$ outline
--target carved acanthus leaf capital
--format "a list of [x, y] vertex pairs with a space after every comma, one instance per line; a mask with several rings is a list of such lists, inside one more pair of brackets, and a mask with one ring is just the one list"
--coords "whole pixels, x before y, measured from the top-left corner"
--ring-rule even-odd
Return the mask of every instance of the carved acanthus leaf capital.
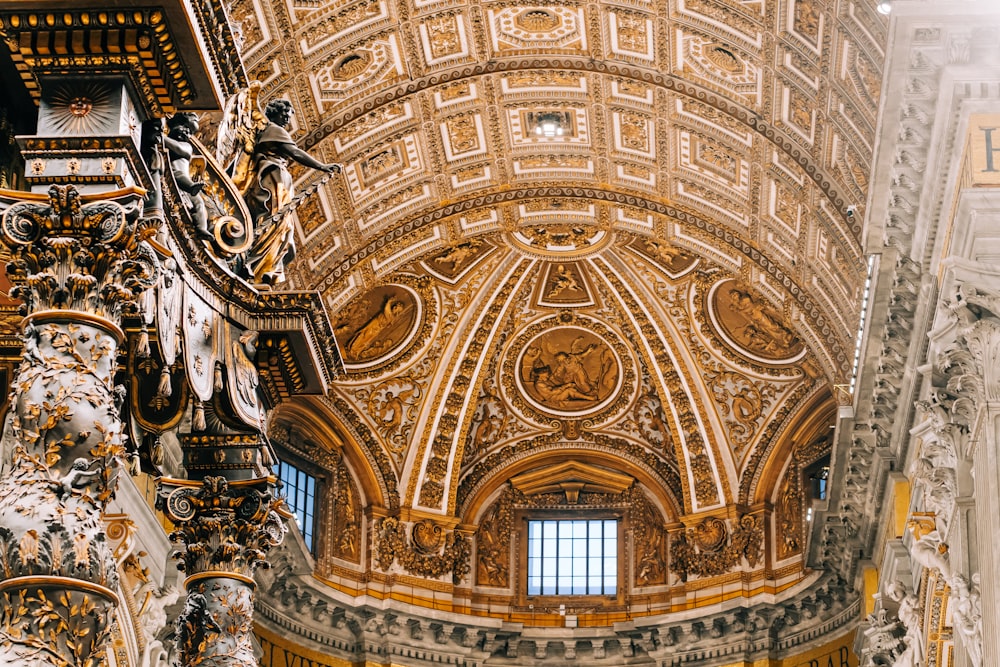
[[75, 310], [106, 318], [117, 325], [124, 309], [132, 307], [139, 294], [154, 285], [160, 268], [154, 250], [139, 237], [134, 220], [141, 194], [130, 190], [97, 196], [80, 194], [73, 185], [54, 185], [49, 189], [47, 201], [34, 198], [11, 202], [11, 196], [2, 196], [0, 200], [8, 204], [0, 222], [0, 239], [11, 249], [14, 259], [8, 266], [8, 274], [15, 287], [12, 294], [22, 299], [29, 314], [46, 310]]
[[207, 477], [198, 485], [179, 480], [161, 480], [156, 504], [176, 526], [171, 539], [184, 545], [179, 566], [189, 575], [210, 571], [221, 571], [251, 577], [258, 566], [265, 562], [266, 551], [282, 542], [287, 529], [277, 511], [280, 501], [273, 498], [266, 479], [251, 480], [247, 482], [231, 483], [222, 477]]

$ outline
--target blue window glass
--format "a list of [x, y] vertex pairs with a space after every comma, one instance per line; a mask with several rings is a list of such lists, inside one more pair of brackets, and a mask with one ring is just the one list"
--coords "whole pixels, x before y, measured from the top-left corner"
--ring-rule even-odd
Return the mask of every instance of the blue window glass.
[[528, 557], [527, 591], [529, 595], [616, 595], [618, 520], [528, 520]]
[[316, 478], [282, 460], [279, 465], [279, 478], [283, 485], [283, 491], [288, 508], [293, 513], [308, 550], [313, 551], [313, 534], [315, 519], [314, 509], [315, 503]]

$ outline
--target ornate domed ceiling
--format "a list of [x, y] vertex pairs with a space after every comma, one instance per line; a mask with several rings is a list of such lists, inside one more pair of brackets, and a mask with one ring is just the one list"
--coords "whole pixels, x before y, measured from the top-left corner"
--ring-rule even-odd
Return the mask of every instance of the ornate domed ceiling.
[[[566, 492], [569, 504], [621, 492], [615, 474], [641, 483], [671, 535], [710, 530], [706, 517], [725, 518], [733, 545], [744, 514], [766, 533], [768, 580], [780, 580], [783, 564], [800, 573], [805, 527], [798, 472], [827, 453], [837, 385], [849, 383], [865, 272], [860, 243], [880, 81], [885, 23], [868, 0], [683, 0], [540, 4], [467, 0], [235, 1], [231, 8], [250, 78], [263, 82], [262, 99], [288, 98], [296, 105], [295, 138], [321, 160], [341, 162], [344, 170], [298, 208], [298, 254], [289, 278], [294, 287], [319, 290], [331, 314], [346, 371], [327, 398], [313, 407], [324, 426], [310, 426], [300, 405], [275, 420], [343, 451], [357, 479], [357, 504], [409, 520], [428, 520], [473, 531], [498, 518], [504, 483], [529, 496]], [[682, 549], [671, 547], [670, 584], [687, 578]], [[333, 578], [337, 559], [353, 560], [334, 549], [316, 567]], [[734, 557], [751, 570], [763, 567], [745, 550]], [[301, 170], [300, 189], [319, 175]], [[704, 537], [695, 551], [711, 552], [712, 540]], [[549, 488], [530, 474], [551, 475]]]

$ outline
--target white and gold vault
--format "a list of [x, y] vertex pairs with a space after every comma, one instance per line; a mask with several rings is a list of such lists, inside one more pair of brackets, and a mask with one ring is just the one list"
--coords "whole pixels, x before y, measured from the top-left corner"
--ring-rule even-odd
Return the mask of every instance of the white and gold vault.
[[[13, 665], [74, 667], [536, 665], [615, 665], [984, 667], [999, 660], [998, 621], [996, 370], [1000, 245], [997, 184], [1000, 13], [986, 1], [838, 0], [645, 0], [544, 3], [471, 0], [156, 0], [153, 4], [0, 0], [0, 82], [12, 92], [0, 118], [0, 231], [13, 298], [1, 301], [0, 372], [11, 385], [0, 479], [0, 658]], [[544, 526], [560, 520], [606, 532], [601, 593], [547, 590], [529, 563], [542, 561]]]

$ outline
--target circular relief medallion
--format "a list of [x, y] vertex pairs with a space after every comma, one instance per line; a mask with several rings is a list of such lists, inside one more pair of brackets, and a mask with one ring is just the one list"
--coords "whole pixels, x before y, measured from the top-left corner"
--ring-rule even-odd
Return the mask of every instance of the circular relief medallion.
[[554, 417], [599, 417], [618, 410], [623, 403], [624, 389], [635, 384], [631, 364], [626, 364], [627, 352], [618, 337], [603, 325], [569, 316], [562, 316], [556, 320], [549, 320], [530, 327], [517, 339], [508, 356], [508, 377], [513, 376], [516, 389], [514, 393], [515, 404], [544, 419]]
[[806, 351], [804, 344], [786, 323], [781, 313], [750, 290], [731, 280], [724, 280], [712, 286], [707, 298], [712, 323], [722, 340], [741, 354], [757, 362], [771, 364], [785, 364], [794, 362], [802, 358]]
[[364, 369], [381, 365], [407, 348], [413, 341], [423, 317], [421, 299], [413, 290], [402, 285], [391, 284], [378, 287], [350, 301], [343, 310], [335, 325], [335, 334], [345, 365], [352, 369]]

